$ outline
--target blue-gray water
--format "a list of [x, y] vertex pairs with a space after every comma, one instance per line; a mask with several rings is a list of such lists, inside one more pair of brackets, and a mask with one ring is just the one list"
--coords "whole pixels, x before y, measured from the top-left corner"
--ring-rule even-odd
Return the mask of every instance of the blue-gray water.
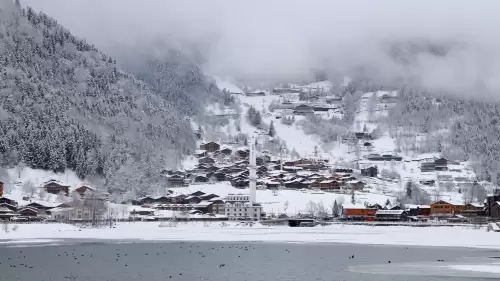
[[275, 281], [360, 280], [379, 281], [404, 280], [408, 281], [461, 280], [477, 280], [500, 277], [489, 274], [458, 272], [462, 277], [452, 276], [458, 273], [436, 267], [464, 259], [477, 263], [500, 255], [499, 251], [475, 249], [385, 246], [377, 246], [342, 244], [296, 244], [248, 243], [198, 243], [194, 242], [156, 243], [128, 243], [116, 244], [103, 242], [95, 243], [87, 243], [76, 242], [72, 245], [33, 247], [0, 247], [0, 280], [67, 281], [71, 280], [92, 281], [150, 281], [163, 280], [206, 281], [210, 280], [219, 281], [229, 280], [234, 281]]

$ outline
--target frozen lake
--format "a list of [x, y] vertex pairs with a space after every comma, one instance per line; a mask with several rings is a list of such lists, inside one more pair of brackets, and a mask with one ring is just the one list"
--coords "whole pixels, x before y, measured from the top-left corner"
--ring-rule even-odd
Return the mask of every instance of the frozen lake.
[[[189, 281], [202, 280], [263, 281], [356, 280], [385, 281], [398, 280], [416, 281], [447, 280], [464, 280], [499, 279], [500, 273], [480, 272], [490, 271], [487, 264], [492, 264], [500, 261], [492, 257], [500, 256], [500, 252], [496, 250], [456, 248], [390, 246], [343, 244], [331, 243], [327, 244], [215, 242], [173, 242], [169, 243], [131, 242], [118, 243], [109, 241], [77, 241], [65, 240], [57, 242], [62, 245], [54, 246], [50, 241], [20, 245], [0, 246], [0, 280], [9, 280], [66, 281], [70, 280], [93, 281], [113, 280], [128, 281], [182, 280]], [[53, 246], [43, 246], [50, 242]], [[462, 270], [468, 267], [475, 270]]]

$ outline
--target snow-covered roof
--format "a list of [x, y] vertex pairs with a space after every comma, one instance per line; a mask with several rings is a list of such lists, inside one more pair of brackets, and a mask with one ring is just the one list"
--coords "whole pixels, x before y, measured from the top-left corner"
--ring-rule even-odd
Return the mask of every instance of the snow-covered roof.
[[382, 214], [391, 215], [398, 215], [403, 214], [404, 210], [379, 210], [376, 212], [376, 216], [378, 214], [384, 215]]
[[469, 204], [477, 208], [481, 208], [485, 206], [484, 205], [480, 203], [471, 203]]
[[212, 204], [213, 204], [213, 202], [207, 201], [203, 201], [199, 202], [200, 203], [193, 205], [196, 207], [206, 207]]
[[419, 205], [411, 204], [407, 204], [405, 205], [407, 209], [417, 209], [417, 208], [421, 209], [430, 208], [430, 206], [428, 205]]
[[13, 213], [13, 211], [6, 207], [0, 207], [0, 213]]

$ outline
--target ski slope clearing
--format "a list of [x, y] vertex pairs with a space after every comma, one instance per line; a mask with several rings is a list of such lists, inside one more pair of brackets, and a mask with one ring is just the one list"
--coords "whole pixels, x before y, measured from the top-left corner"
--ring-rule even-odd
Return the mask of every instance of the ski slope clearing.
[[168, 227], [160, 227], [158, 222], [136, 222], [134, 223], [118, 223], [115, 228], [102, 228], [98, 229], [80, 228], [71, 225], [61, 224], [27, 224], [17, 225], [17, 230], [6, 233], [0, 232], [0, 239], [8, 239], [15, 245], [17, 241], [37, 239], [98, 239], [168, 241], [242, 241], [313, 243], [340, 243], [427, 246], [462, 247], [500, 249], [500, 241], [498, 233], [463, 227], [413, 227], [403, 226], [383, 227], [344, 225], [335, 225], [322, 227], [304, 228], [292, 228], [284, 226], [276, 226], [270, 227], [257, 224], [251, 227], [234, 222], [224, 223], [217, 222], [211, 223], [178, 223]]

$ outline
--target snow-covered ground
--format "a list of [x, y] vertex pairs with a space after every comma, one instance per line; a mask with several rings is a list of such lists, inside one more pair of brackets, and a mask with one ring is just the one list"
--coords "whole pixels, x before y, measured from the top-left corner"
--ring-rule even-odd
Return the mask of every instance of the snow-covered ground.
[[294, 228], [283, 226], [274, 226], [270, 227], [257, 224], [253, 226], [241, 226], [234, 222], [230, 222], [224, 227], [221, 222], [203, 223], [179, 223], [171, 227], [159, 227], [161, 223], [153, 222], [136, 222], [132, 223], [118, 223], [115, 228], [88, 229], [81, 229], [74, 226], [62, 224], [41, 224], [19, 225], [16, 231], [0, 232], [0, 239], [12, 239], [12, 243], [19, 241], [37, 239], [108, 239], [123, 240], [127, 239], [148, 240], [183, 241], [252, 241], [275, 242], [318, 243], [340, 243], [425, 246], [449, 246], [500, 249], [500, 234], [495, 232], [487, 232], [483, 229], [476, 229], [460, 227], [406, 227], [402, 226], [386, 227], [380, 227], [345, 225], [337, 225], [308, 228]]
[[[297, 190], [281, 190], [275, 193], [271, 190], [257, 190], [257, 201], [262, 204], [264, 212], [268, 214], [280, 214], [285, 213], [291, 216], [301, 213], [306, 214], [311, 211], [309, 202], [315, 202], [315, 209], [320, 203], [329, 214], [330, 213], [334, 202], [341, 203], [342, 201], [344, 207], [349, 207], [353, 206], [350, 194], [339, 194], [310, 190], [299, 191]], [[229, 194], [248, 194], [248, 189], [238, 189], [232, 186], [227, 181], [214, 184], [192, 185], [188, 187], [176, 188], [171, 189], [176, 194], [189, 194], [197, 191], [201, 191], [208, 194], [213, 193], [223, 197]], [[387, 195], [370, 193], [356, 192], [355, 197], [356, 205], [360, 207], [364, 206], [364, 202], [372, 204], [377, 203], [383, 206], [388, 198]]]

